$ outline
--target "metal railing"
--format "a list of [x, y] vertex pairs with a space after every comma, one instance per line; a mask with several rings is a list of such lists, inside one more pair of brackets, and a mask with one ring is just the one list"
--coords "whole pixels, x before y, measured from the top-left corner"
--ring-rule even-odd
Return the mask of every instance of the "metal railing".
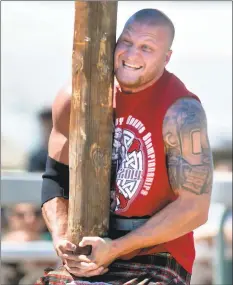
[[[27, 202], [36, 204], [40, 206], [41, 196], [42, 173], [15, 172], [1, 172], [1, 203], [2, 207], [11, 205], [22, 202]], [[222, 203], [227, 206], [232, 203], [232, 173], [221, 173], [215, 172], [214, 177], [214, 182], [212, 194], [212, 202], [217, 203]]]
[[231, 219], [231, 226], [232, 224], [232, 209], [225, 207], [224, 206], [224, 210], [220, 220], [219, 229], [218, 233], [215, 240], [215, 249], [213, 262], [214, 282], [215, 285], [232, 285], [232, 244], [229, 244], [226, 239], [226, 234], [224, 230], [228, 217]]
[[24, 202], [32, 203], [40, 206], [41, 196], [42, 173], [15, 172], [2, 172], [1, 177], [1, 207], [15, 205], [13, 204]]
[[53, 262], [58, 261], [58, 258], [53, 246], [53, 243], [50, 241], [33, 241], [20, 243], [4, 241], [1, 244], [1, 260], [8, 263], [30, 261], [46, 261]]
[[[224, 239], [223, 228], [226, 217], [229, 212], [228, 208], [232, 209], [232, 178], [231, 174], [221, 174], [217, 173], [214, 177], [214, 183], [211, 206], [212, 208], [209, 218], [209, 222], [202, 227], [215, 227], [218, 233], [216, 241], [216, 251], [214, 256], [212, 252], [204, 253], [206, 259], [207, 258], [213, 260], [213, 265], [215, 269], [214, 279], [215, 285], [224, 285], [231, 284], [233, 283], [228, 283], [232, 276], [232, 271], [229, 272], [228, 265], [232, 263], [232, 255], [230, 259], [226, 259], [225, 254], [225, 250], [226, 244]], [[2, 173], [1, 182], [1, 198], [2, 206], [10, 206], [17, 203], [24, 202], [32, 203], [39, 206], [41, 199], [41, 184], [42, 182], [41, 173], [35, 173], [35, 174], [23, 172], [15, 173], [8, 172]], [[1, 256], [2, 262], [17, 262], [26, 260], [36, 261], [34, 260], [47, 261], [58, 261], [53, 245], [51, 241], [35, 241], [18, 244], [10, 242], [2, 242], [1, 247]], [[202, 259], [204, 255], [197, 253], [197, 259]]]

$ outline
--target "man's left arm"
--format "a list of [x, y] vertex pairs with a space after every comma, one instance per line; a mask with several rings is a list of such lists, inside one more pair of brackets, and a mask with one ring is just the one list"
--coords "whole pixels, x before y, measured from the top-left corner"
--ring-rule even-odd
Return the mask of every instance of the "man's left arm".
[[207, 221], [209, 208], [212, 185], [213, 167], [212, 156], [207, 133], [207, 125], [205, 113], [201, 105], [197, 100], [189, 98], [179, 100], [169, 108], [164, 118], [163, 131], [163, 135], [166, 152], [168, 175], [171, 187], [177, 196], [176, 200], [165, 207], [160, 211], [154, 215], [143, 225], [124, 236], [115, 240], [102, 239], [97, 237], [85, 237], [81, 242], [81, 247], [91, 243], [94, 253], [90, 256], [90, 260], [100, 265], [106, 266], [114, 260], [135, 250], [161, 244], [177, 238], [195, 229]]
[[166, 150], [168, 174], [171, 187], [177, 196], [176, 200], [168, 205], [162, 210], [154, 215], [141, 227], [114, 241], [112, 246], [117, 256], [121, 256], [139, 248], [152, 246], [173, 240], [195, 229], [207, 221], [209, 208], [212, 185], [213, 167], [212, 153], [210, 148], [207, 131], [206, 115], [201, 105], [197, 100], [190, 98], [185, 98], [179, 100], [169, 108], [164, 119], [163, 130], [163, 136]]

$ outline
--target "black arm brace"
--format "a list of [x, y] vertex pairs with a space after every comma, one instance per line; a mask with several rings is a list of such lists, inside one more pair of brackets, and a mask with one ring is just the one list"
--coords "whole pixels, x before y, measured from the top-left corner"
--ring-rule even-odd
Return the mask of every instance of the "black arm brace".
[[43, 180], [42, 184], [42, 188], [41, 199], [42, 205], [49, 200], [50, 200], [56, 197], [62, 197], [68, 199], [69, 197], [69, 166], [61, 163], [55, 160], [48, 156], [47, 158], [46, 167], [45, 173], [42, 176]]

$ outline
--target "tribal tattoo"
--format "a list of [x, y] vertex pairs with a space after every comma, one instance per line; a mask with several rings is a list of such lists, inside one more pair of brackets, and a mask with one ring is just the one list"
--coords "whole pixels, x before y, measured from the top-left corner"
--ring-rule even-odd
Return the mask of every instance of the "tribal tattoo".
[[197, 100], [190, 98], [185, 98], [179, 100], [169, 108], [165, 116], [163, 124], [163, 136], [166, 149], [168, 173], [171, 186], [174, 191], [181, 189], [192, 192], [197, 195], [211, 192], [212, 184], [213, 163], [212, 154], [209, 143], [207, 131], [207, 125], [206, 116], [202, 106]]

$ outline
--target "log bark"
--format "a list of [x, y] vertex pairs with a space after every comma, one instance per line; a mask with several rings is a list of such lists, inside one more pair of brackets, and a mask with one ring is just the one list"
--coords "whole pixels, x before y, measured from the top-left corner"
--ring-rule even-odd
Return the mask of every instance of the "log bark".
[[[70, 241], [78, 245], [83, 236], [106, 236], [108, 231], [110, 200], [110, 179], [112, 136], [112, 118], [113, 73], [113, 59], [116, 37], [117, 2], [106, 1], [75, 1], [75, 8], [74, 39], [73, 45], [72, 66], [72, 97], [70, 123], [69, 150], [70, 190], [68, 221], [68, 233]], [[90, 248], [82, 250], [79, 247], [78, 252], [86, 253]]]

